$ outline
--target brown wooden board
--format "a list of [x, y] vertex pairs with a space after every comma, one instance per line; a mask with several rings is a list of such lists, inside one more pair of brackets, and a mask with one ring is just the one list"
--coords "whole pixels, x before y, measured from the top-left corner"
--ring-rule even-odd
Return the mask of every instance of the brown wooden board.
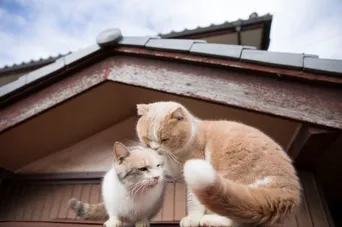
[[176, 184], [175, 185], [174, 205], [174, 220], [181, 220], [181, 218], [183, 218], [186, 213], [186, 188], [184, 184], [181, 184], [178, 183]]
[[[85, 220], [75, 219], [74, 214], [67, 208], [67, 201], [72, 197], [74, 197], [88, 203], [94, 203], [101, 202], [100, 192], [100, 184], [79, 184], [75, 183], [63, 184], [36, 184], [20, 184], [16, 185], [2, 184], [0, 190], [5, 191], [9, 188], [13, 188], [18, 187], [18, 190], [11, 190], [12, 194], [6, 201], [3, 196], [0, 202], [1, 207], [8, 208], [5, 216], [1, 215], [0, 221], [21, 221], [38, 222], [36, 221], [60, 222], [64, 221], [62, 226], [69, 226], [65, 221], [74, 223], [81, 222]], [[303, 187], [303, 192], [302, 203], [295, 214], [289, 217], [281, 222], [271, 227], [315, 227], [319, 226], [326, 227], [330, 226], [327, 220], [326, 211], [323, 206], [314, 177], [311, 173], [300, 172], [300, 177]], [[186, 215], [186, 192], [184, 184], [177, 183], [167, 185], [166, 190], [164, 204], [161, 210], [152, 220], [153, 223], [179, 223], [180, 219]], [[12, 222], [11, 225], [16, 226], [26, 226], [21, 222]], [[11, 206], [7, 204], [16, 204]]]
[[44, 196], [43, 210], [42, 211], [40, 220], [49, 220], [49, 216], [51, 208], [53, 205], [53, 194], [54, 186], [52, 185], [45, 185], [46, 192]]
[[[31, 221], [33, 222], [0, 222], [0, 227], [94, 227], [103, 226], [103, 224], [101, 223], [90, 223], [84, 222], [78, 223], [58, 222], [35, 222]], [[177, 223], [165, 223], [161, 224], [155, 223], [157, 224], [153, 224], [150, 226], [159, 227], [165, 227], [163, 226], [172, 227], [177, 227], [180, 225]]]
[[174, 194], [174, 184], [167, 184], [165, 191], [164, 203], [162, 208], [163, 210], [162, 217], [162, 221], [173, 221], [174, 215], [174, 199], [175, 201]]

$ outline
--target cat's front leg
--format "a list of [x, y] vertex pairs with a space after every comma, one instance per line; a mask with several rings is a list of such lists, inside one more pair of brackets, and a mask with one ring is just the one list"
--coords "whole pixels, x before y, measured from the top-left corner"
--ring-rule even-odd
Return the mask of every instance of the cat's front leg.
[[104, 224], [104, 226], [109, 227], [122, 227], [123, 225], [122, 221], [118, 219], [119, 218], [115, 216], [111, 216]]
[[210, 226], [218, 227], [216, 226], [225, 227], [232, 227], [234, 226], [234, 222], [228, 218], [226, 217], [221, 216], [216, 214], [207, 214], [203, 216], [200, 221], [200, 226], [205, 226], [212, 227]]
[[137, 221], [139, 222], [135, 223], [135, 227], [149, 227], [150, 226], [150, 222], [147, 220], [140, 220], [142, 221]]
[[195, 196], [191, 189], [188, 186], [187, 189], [187, 216], [182, 218], [182, 219], [180, 222], [180, 226], [183, 227], [196, 227], [200, 226], [200, 221], [204, 215], [205, 211], [205, 207], [201, 204]]

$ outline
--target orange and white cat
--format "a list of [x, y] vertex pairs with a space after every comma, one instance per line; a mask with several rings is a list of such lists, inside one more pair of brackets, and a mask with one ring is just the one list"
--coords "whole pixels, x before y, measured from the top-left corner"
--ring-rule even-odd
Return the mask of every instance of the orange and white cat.
[[137, 111], [140, 116], [136, 126], [137, 135], [142, 142], [155, 150], [168, 156], [167, 163], [169, 174], [176, 178], [183, 176], [188, 188], [187, 199], [187, 216], [182, 219], [180, 225], [184, 227], [191, 226], [232, 226], [236, 224], [250, 224], [254, 225], [275, 223], [292, 212], [300, 203], [301, 186], [291, 160], [280, 146], [268, 136], [259, 130], [241, 123], [223, 120], [201, 120], [190, 113], [188, 109], [179, 103], [173, 102], [156, 102], [148, 104], [137, 104]]

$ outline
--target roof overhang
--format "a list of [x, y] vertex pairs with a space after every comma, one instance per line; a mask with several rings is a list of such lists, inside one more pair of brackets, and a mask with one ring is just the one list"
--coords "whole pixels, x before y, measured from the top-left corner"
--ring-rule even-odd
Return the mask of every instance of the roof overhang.
[[[252, 14], [249, 18], [244, 20], [240, 19], [235, 21], [230, 22], [226, 22], [222, 24], [216, 25], [211, 25], [207, 27], [198, 27], [194, 29], [186, 29], [182, 31], [175, 32], [175, 31], [165, 34], [159, 34], [160, 37], [165, 38], [170, 38], [193, 39], [204, 39], [208, 37], [216, 36], [226, 34], [231, 34], [235, 33], [238, 37], [243, 32], [252, 30], [257, 29], [262, 29], [261, 37], [260, 49], [267, 50], [269, 46], [270, 42], [270, 33], [273, 16], [268, 14], [261, 16], [257, 16], [256, 14]], [[240, 36], [238, 38], [238, 44], [244, 43]]]
[[[17, 80], [0, 88], [0, 112], [1, 116], [0, 131], [5, 130], [82, 92], [106, 81], [112, 81], [209, 101], [314, 124], [335, 128], [342, 129], [342, 92], [341, 61], [321, 59], [315, 56], [285, 53], [279, 53], [255, 50], [251, 47], [228, 45], [208, 44], [203, 41], [171, 39], [125, 37], [113, 46], [102, 47], [95, 45], [57, 60], [53, 63], [23, 76]], [[80, 76], [71, 75], [84, 68], [89, 71], [86, 75]], [[61, 79], [60, 85], [48, 87], [49, 95], [41, 89], [54, 83]], [[45, 104], [37, 106], [38, 101]], [[42, 102], [43, 98], [49, 101]], [[101, 61], [99, 65], [95, 64]]]
[[[150, 95], [154, 92], [161, 94], [168, 94], [167, 98], [177, 99], [177, 97], [241, 109], [282, 119], [335, 130], [342, 130], [342, 78], [338, 66], [339, 61], [320, 59], [315, 56], [259, 51], [250, 47], [226, 45], [209, 44], [202, 41], [165, 39], [142, 37], [125, 37], [105, 45], [94, 45], [81, 51], [66, 56], [49, 65], [23, 76], [18, 80], [0, 88], [0, 135], [1, 141], [12, 144], [19, 143], [15, 138], [45, 142], [37, 145], [50, 150], [48, 142], [40, 137], [47, 133], [53, 134], [55, 128], [59, 136], [64, 135], [65, 141], [64, 146], [74, 142], [119, 121], [136, 114], [134, 103], [157, 101], [161, 96], [154, 98]], [[58, 116], [63, 117], [70, 130], [82, 130], [76, 127], [88, 127], [87, 135], [65, 130], [70, 134], [63, 133], [63, 128], [58, 121]], [[39, 137], [34, 138], [35, 119], [40, 119], [39, 124], [44, 126]], [[114, 116], [113, 117], [92, 119], [96, 111]], [[92, 105], [82, 122], [83, 112], [77, 113], [88, 103]], [[123, 111], [116, 109], [114, 103], [129, 104]], [[70, 112], [61, 110], [68, 107], [75, 110]], [[21, 130], [20, 125], [32, 125]], [[18, 148], [18, 155], [26, 155]], [[37, 154], [31, 161], [43, 154]], [[137, 97], [131, 98], [134, 93]], [[63, 147], [54, 147], [55, 150]]]

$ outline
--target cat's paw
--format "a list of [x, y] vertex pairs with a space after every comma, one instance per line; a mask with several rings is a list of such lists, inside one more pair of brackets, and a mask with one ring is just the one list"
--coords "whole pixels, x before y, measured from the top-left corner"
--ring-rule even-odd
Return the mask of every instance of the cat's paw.
[[211, 227], [233, 227], [233, 221], [225, 217], [214, 214], [208, 214], [210, 215], [205, 215], [201, 218], [200, 222], [200, 226]]
[[186, 216], [182, 218], [180, 222], [180, 226], [183, 227], [196, 227], [200, 226], [200, 222], [201, 218], [189, 216]]
[[107, 227], [122, 227], [123, 225], [123, 223], [119, 220], [116, 218], [111, 218], [107, 220], [103, 225]]
[[141, 221], [140, 221], [136, 223], [135, 222], [135, 227], [149, 227], [150, 225], [149, 221], [145, 220]]

